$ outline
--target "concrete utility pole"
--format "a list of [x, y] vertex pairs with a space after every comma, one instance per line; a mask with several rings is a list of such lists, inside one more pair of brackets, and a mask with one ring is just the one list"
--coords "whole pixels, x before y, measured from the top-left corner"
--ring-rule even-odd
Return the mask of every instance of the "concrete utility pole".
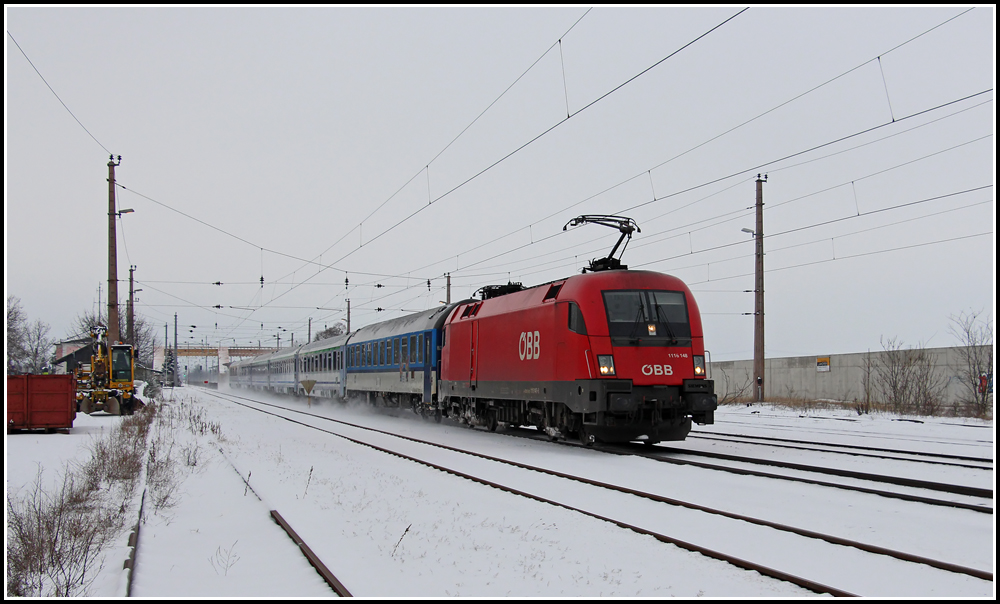
[[348, 299], [346, 300], [347, 306], [347, 333], [350, 334], [351, 330], [350, 304], [350, 300]]
[[755, 240], [756, 244], [755, 261], [755, 312], [754, 341], [754, 373], [756, 377], [756, 402], [763, 402], [764, 396], [764, 260], [763, 233], [763, 185], [766, 181], [767, 175], [762, 178], [759, 173], [756, 182], [756, 219]]
[[127, 313], [127, 343], [135, 347], [134, 330], [134, 274], [135, 266], [131, 264], [129, 271], [129, 297]]
[[311, 317], [309, 317], [308, 323], [307, 340], [307, 344], [311, 342], [312, 341], [311, 336]]
[[173, 367], [173, 386], [175, 387], [179, 385], [178, 370], [179, 370], [178, 361], [178, 336], [177, 317], [177, 313], [175, 313], [175, 333], [174, 344]]
[[116, 163], [112, 155], [108, 164], [109, 174], [108, 178], [109, 188], [109, 211], [108, 215], [109, 221], [108, 248], [109, 258], [108, 263], [108, 281], [109, 285], [108, 296], [108, 316], [107, 337], [110, 344], [118, 343], [120, 339], [119, 314], [118, 307], [116, 239], [116, 219], [117, 215], [115, 197], [115, 173], [114, 168], [120, 164], [121, 155]]
[[446, 304], [451, 304], [451, 278], [450, 273], [446, 273]]

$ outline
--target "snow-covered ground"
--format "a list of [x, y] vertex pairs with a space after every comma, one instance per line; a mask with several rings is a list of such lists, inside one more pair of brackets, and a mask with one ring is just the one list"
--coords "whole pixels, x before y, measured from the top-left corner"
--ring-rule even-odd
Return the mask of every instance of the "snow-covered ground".
[[[168, 418], [178, 481], [171, 506], [155, 509], [147, 498], [132, 587], [135, 596], [330, 596], [332, 592], [268, 513], [276, 508], [355, 596], [810, 596], [810, 592], [556, 506], [528, 500], [365, 447], [336, 436], [227, 403], [199, 388], [182, 388], [170, 393], [161, 419]], [[282, 399], [268, 399], [284, 406], [476, 450], [491, 455], [594, 477], [729, 511], [753, 515], [989, 571], [995, 564], [995, 527], [993, 515], [840, 493], [834, 490], [658, 463], [423, 421], [409, 414], [394, 417], [327, 402]], [[550, 478], [498, 470], [490, 476], [523, 484], [590, 509], [632, 514], [659, 531], [725, 551], [742, 552], [816, 571], [842, 589], [841, 578], [864, 596], [991, 596], [994, 584], [926, 567], [893, 569], [871, 554], [872, 573], [840, 569], [836, 548], [768, 537], [666, 505], [628, 502], [621, 495], [556, 483]], [[758, 406], [721, 408], [710, 431], [936, 451], [993, 458], [993, 423], [940, 418], [915, 422], [829, 411], [803, 413]], [[87, 455], [87, 444], [120, 419], [79, 414], [70, 435], [17, 434], [6, 437], [7, 493], [24, 492], [41, 473], [42, 485], [55, 485], [66, 461]], [[111, 550], [90, 595], [123, 596], [125, 547]], [[490, 470], [485, 465], [398, 442], [393, 446], [481, 472]], [[297, 420], [357, 438], [362, 432], [298, 416]], [[871, 459], [865, 470], [888, 473], [892, 467]]]

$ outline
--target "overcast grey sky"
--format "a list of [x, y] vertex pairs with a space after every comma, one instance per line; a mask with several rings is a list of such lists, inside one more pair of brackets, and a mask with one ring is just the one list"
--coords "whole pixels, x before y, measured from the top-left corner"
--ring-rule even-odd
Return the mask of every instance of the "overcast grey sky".
[[[483, 285], [519, 281], [528, 286], [567, 276], [612, 249], [618, 232], [594, 224], [561, 231], [577, 215], [623, 213], [641, 226], [622, 259], [629, 266], [677, 275], [695, 291], [713, 360], [752, 358], [753, 246], [750, 236], [756, 173], [765, 173], [766, 354], [771, 357], [878, 350], [882, 338], [929, 346], [953, 346], [948, 317], [968, 310], [992, 313], [995, 306], [995, 8], [894, 8], [592, 8], [5, 8], [5, 290], [21, 299], [28, 316], [51, 323], [55, 337], [71, 337], [74, 317], [98, 306], [98, 290], [107, 295], [107, 154], [121, 155], [119, 207], [136, 210], [120, 218], [118, 243], [122, 301], [127, 297], [128, 266], [135, 264], [140, 313], [161, 327], [179, 315], [181, 342], [242, 343], [303, 341], [310, 316], [314, 332], [345, 317], [345, 299], [351, 299], [353, 329], [444, 301], [445, 272], [452, 274], [453, 300], [471, 296]], [[67, 111], [24, 56], [23, 51], [73, 115]]]

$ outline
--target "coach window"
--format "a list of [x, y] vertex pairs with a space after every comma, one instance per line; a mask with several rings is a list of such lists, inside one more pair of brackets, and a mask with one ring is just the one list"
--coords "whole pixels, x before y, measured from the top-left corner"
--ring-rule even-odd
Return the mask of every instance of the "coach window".
[[424, 347], [424, 334], [419, 334], [418, 339], [417, 356], [418, 354], [417, 360], [418, 364], [422, 364], [424, 359], [423, 351]]
[[397, 365], [399, 364], [400, 356], [400, 343], [399, 338], [393, 338], [393, 363], [391, 364]]
[[401, 343], [400, 364], [402, 365], [406, 363], [407, 358], [407, 340], [405, 336], [401, 338]]
[[415, 347], [416, 349], [416, 336], [412, 335], [409, 338], [409, 361], [411, 364], [415, 362], [416, 352]]

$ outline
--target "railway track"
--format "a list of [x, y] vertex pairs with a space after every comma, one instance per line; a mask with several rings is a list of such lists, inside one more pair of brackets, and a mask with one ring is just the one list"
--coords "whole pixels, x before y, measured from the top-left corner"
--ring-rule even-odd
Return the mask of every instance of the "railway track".
[[[296, 532], [285, 518], [275, 509], [269, 509], [269, 518], [282, 529], [298, 548], [302, 554], [318, 574], [338, 597], [352, 597], [351, 593], [347, 588]], [[128, 542], [129, 554], [124, 564], [124, 568], [127, 572], [126, 587], [125, 593], [126, 597], [132, 597], [133, 580], [136, 575], [137, 568], [136, 561], [141, 553], [140, 529], [144, 524], [144, 511], [146, 506], [147, 492], [144, 488], [142, 495], [137, 520], [130, 534]], [[263, 498], [250, 484], [248, 478], [244, 476], [222, 449], [217, 449], [224, 461], [236, 474], [245, 485], [245, 494], [250, 494], [260, 502], [264, 502]]]
[[[342, 438], [446, 472], [521, 496], [558, 506], [609, 522], [681, 547], [786, 581], [816, 592], [838, 595], [852, 595], [849, 590], [829, 586], [816, 580], [793, 575], [762, 563], [756, 562], [655, 530], [638, 522], [579, 507], [569, 502], [566, 497], [554, 497], [537, 489], [526, 490], [515, 486], [520, 479], [503, 479], [489, 478], [457, 468], [454, 456], [473, 457], [483, 461], [533, 473], [542, 473], [560, 480], [598, 488], [661, 505], [665, 504], [690, 513], [703, 514], [763, 530], [772, 530], [831, 546], [884, 556], [895, 561], [916, 564], [985, 581], [992, 581], [992, 573], [951, 563], [783, 524], [734, 513], [592, 479], [461, 449], [450, 446], [393, 433], [231, 394], [207, 393], [214, 397]], [[395, 443], [408, 442], [425, 448], [421, 454], [404, 453], [399, 446], [390, 446], [332, 431], [309, 423], [316, 420], [334, 423], [340, 427], [389, 438]], [[439, 459], [441, 450], [454, 455], [443, 462]], [[295, 414], [308, 419], [295, 419], [285, 414]], [[428, 456], [426, 447], [435, 450], [437, 454]]]
[[[944, 424], [964, 427], [969, 429], [971, 437], [966, 439], [947, 438], [943, 439], [932, 435], [918, 437], [886, 431], [873, 431], [857, 424], [860, 420], [853, 418], [811, 416], [807, 418], [830, 422], [830, 426], [804, 428], [800, 425], [791, 425], [784, 422], [784, 416], [754, 415], [755, 421], [749, 421], [744, 417], [726, 417], [725, 426], [734, 430], [753, 430], [761, 428], [760, 421], [767, 421], [766, 427], [770, 437], [777, 433], [787, 431], [795, 438], [786, 439], [791, 441], [801, 439], [803, 434], [811, 434], [822, 435], [826, 438], [862, 439], [877, 438], [881, 440], [896, 441], [902, 446], [911, 445], [917, 447], [932, 446], [957, 451], [983, 449], [992, 449], [993, 441], [987, 437], [991, 432], [990, 425]], [[721, 424], [715, 424], [709, 432], [717, 434], [730, 434], [719, 429]], [[919, 420], [897, 419], [901, 422], [924, 424]], [[851, 424], [851, 429], [836, 427], [843, 424]], [[985, 438], [975, 438], [985, 430]], [[691, 434], [696, 434], [703, 431], [699, 428]], [[976, 457], [970, 455], [961, 457]]]
[[761, 436], [712, 432], [699, 430], [689, 434], [687, 439], [706, 440], [753, 445], [763, 445], [788, 449], [844, 454], [881, 459], [887, 459], [993, 471], [993, 459], [970, 456], [864, 446], [856, 445]]
[[[857, 472], [828, 467], [758, 459], [749, 457], [703, 452], [658, 445], [654, 447], [634, 444], [600, 444], [592, 447], [605, 453], [642, 457], [660, 462], [678, 465], [686, 465], [736, 474], [788, 481], [846, 490], [900, 500], [968, 510], [980, 513], [993, 514], [995, 509], [985, 501], [992, 501], [993, 491], [988, 489]], [[835, 482], [811, 477], [807, 474], [830, 475], [865, 482], [905, 487], [917, 490], [922, 489], [973, 498], [973, 502], [937, 498], [915, 493], [874, 488], [857, 483]], [[549, 441], [550, 437], [533, 430], [507, 429], [508, 433], [521, 437], [539, 441]], [[712, 458], [742, 463], [744, 466], [705, 462], [684, 458], [683, 456]], [[804, 474], [780, 473], [753, 469], [752, 466], [770, 466], [797, 471]], [[558, 441], [554, 444], [574, 447], [584, 446], [574, 442]]]
[[[269, 513], [274, 522], [279, 525], [292, 540], [317, 572], [336, 594], [340, 597], [352, 597], [353, 595], [297, 533], [277, 510], [271, 509]], [[253, 494], [262, 503], [263, 499], [250, 484], [248, 478], [244, 478], [241, 472], [225, 454], [223, 450], [219, 449], [220, 453], [229, 465], [245, 484], [247, 491]]]

